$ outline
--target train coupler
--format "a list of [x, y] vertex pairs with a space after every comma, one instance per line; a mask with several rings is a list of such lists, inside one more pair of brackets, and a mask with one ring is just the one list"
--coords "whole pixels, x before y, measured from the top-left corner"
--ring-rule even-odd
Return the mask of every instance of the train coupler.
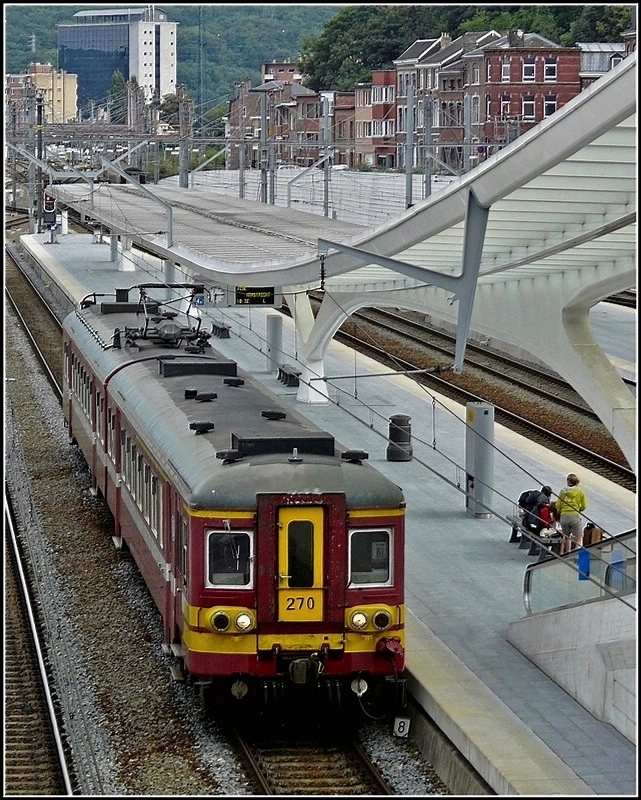
[[320, 674], [324, 671], [324, 666], [321, 661], [317, 660], [313, 656], [309, 658], [298, 658], [293, 660], [289, 665], [289, 677], [293, 684], [306, 684], [316, 680]]

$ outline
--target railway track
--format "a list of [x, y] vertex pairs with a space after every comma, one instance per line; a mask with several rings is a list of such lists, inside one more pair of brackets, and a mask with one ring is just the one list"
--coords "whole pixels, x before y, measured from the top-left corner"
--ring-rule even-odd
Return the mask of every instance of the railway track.
[[260, 794], [285, 796], [290, 795], [319, 796], [324, 795], [390, 795], [394, 793], [357, 741], [353, 739], [343, 741], [336, 729], [327, 735], [309, 734], [309, 724], [305, 730], [283, 737], [271, 732], [258, 736], [235, 730], [233, 734], [258, 785]]
[[73, 780], [55, 703], [55, 691], [51, 687], [39, 638], [39, 622], [31, 598], [30, 579], [21, 555], [14, 516], [5, 491], [5, 624], [4, 717], [4, 783], [5, 795], [73, 795]]
[[[295, 789], [291, 774], [287, 779], [288, 791], [304, 794], [324, 793], [336, 794], [339, 779], [344, 794], [376, 794], [393, 793], [384, 788], [368, 770], [355, 744], [351, 749], [329, 743], [327, 738], [317, 746], [321, 748], [314, 753], [308, 748], [291, 752], [291, 758], [295, 761], [298, 754], [299, 767], [290, 764], [289, 773], [306, 776], [310, 772], [311, 764], [317, 764], [324, 752], [326, 761], [340, 763], [339, 776], [334, 771], [334, 781], [328, 780], [330, 787], [325, 793], [321, 787], [321, 778], [317, 774], [315, 786], [301, 779], [300, 791]], [[43, 327], [38, 336], [34, 337], [39, 348], [44, 351], [44, 361], [60, 356], [60, 346], [57, 332], [58, 322], [55, 314], [51, 317], [47, 317], [40, 305], [43, 301], [34, 295], [35, 287], [25, 282], [17, 266], [7, 259], [7, 284], [6, 289], [15, 295], [17, 305], [28, 311], [28, 318], [24, 320], [27, 328], [34, 328], [37, 321], [43, 321]], [[93, 744], [89, 735], [82, 738], [82, 733], [74, 728], [68, 732], [69, 740], [74, 742], [73, 747], [74, 756], [83, 750], [83, 760], [78, 765], [79, 781], [82, 786], [98, 787], [111, 778], [100, 774], [101, 765], [99, 755], [95, 764], [90, 764], [86, 767], [84, 762], [92, 761], [94, 756]], [[284, 767], [282, 760], [275, 766], [267, 751], [271, 744], [264, 738], [254, 749], [256, 764], [263, 763], [264, 780], [271, 784], [270, 794], [280, 794], [285, 778], [282, 774]], [[419, 773], [425, 776], [426, 784], [437, 788], [432, 793], [450, 793], [428, 764], [422, 762]], [[126, 786], [138, 787], [137, 779], [138, 769], [134, 767], [128, 770], [126, 759], [123, 763], [126, 773]], [[65, 562], [78, 564], [78, 557], [67, 548]], [[71, 677], [74, 675], [75, 667], [62, 667], [62, 672]], [[260, 794], [264, 791], [258, 778], [254, 778], [256, 785], [256, 793]], [[415, 754], [407, 757], [413, 761], [422, 761], [417, 749]], [[282, 751], [285, 741], [282, 737], [274, 746]], [[249, 771], [249, 756], [243, 755], [243, 760]], [[329, 766], [319, 772], [329, 778]], [[212, 770], [210, 781], [215, 781], [217, 777], [216, 770]], [[57, 525], [52, 521], [49, 526], [52, 532], [56, 530]], [[149, 751], [146, 756], [147, 760], [157, 755]], [[9, 324], [16, 325], [12, 311]], [[48, 467], [43, 463], [37, 468], [47, 471]], [[118, 672], [124, 674], [125, 667], [123, 662]], [[162, 726], [166, 726], [167, 722], [163, 717]], [[50, 370], [55, 373], [61, 366]], [[162, 742], [158, 747], [162, 751], [163, 747]], [[260, 752], [255, 748], [259, 746], [262, 748]], [[101, 560], [104, 569], [104, 556]], [[83, 719], [78, 719], [81, 726]], [[134, 788], [131, 793], [138, 793]], [[80, 708], [77, 702], [74, 707]], [[119, 658], [123, 658], [120, 650]], [[271, 760], [272, 766], [267, 766]], [[351, 764], [348, 770], [347, 763]], [[442, 787], [443, 791], [437, 791]]]

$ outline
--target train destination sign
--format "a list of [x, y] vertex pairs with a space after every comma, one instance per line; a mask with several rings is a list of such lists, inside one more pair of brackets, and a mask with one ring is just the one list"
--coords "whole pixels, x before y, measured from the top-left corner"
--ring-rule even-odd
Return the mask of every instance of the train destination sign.
[[275, 305], [275, 287], [257, 287], [235, 286], [235, 305]]

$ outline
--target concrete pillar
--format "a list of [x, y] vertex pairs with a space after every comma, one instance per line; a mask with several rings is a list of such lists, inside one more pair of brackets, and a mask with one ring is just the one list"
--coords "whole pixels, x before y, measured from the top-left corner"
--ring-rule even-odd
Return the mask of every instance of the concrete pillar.
[[328, 402], [329, 397], [327, 381], [318, 378], [324, 375], [324, 364], [323, 359], [309, 359], [304, 365], [300, 379], [299, 388], [297, 394], [297, 401], [310, 404], [315, 403], [324, 403]]
[[466, 510], [478, 518], [490, 518], [491, 514], [487, 509], [491, 506], [494, 476], [494, 408], [489, 404], [482, 402], [471, 402], [466, 404], [466, 440], [465, 455], [466, 477]]
[[279, 314], [268, 314], [266, 317], [266, 370], [271, 373], [277, 371], [279, 363], [281, 363], [283, 357], [282, 350], [282, 316]]
[[124, 271], [126, 272], [135, 271], [135, 264], [133, 256], [130, 237], [122, 236], [119, 245], [118, 271]]

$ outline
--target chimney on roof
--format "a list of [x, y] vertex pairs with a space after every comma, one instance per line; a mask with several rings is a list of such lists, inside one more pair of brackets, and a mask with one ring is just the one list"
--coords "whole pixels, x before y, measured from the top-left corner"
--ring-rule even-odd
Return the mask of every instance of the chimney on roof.
[[450, 34], [443, 32], [440, 37], [440, 48], [443, 49], [451, 44], [451, 38]]
[[515, 30], [509, 30], [507, 34], [509, 47], [522, 47], [524, 42], [523, 31], [519, 29]]

